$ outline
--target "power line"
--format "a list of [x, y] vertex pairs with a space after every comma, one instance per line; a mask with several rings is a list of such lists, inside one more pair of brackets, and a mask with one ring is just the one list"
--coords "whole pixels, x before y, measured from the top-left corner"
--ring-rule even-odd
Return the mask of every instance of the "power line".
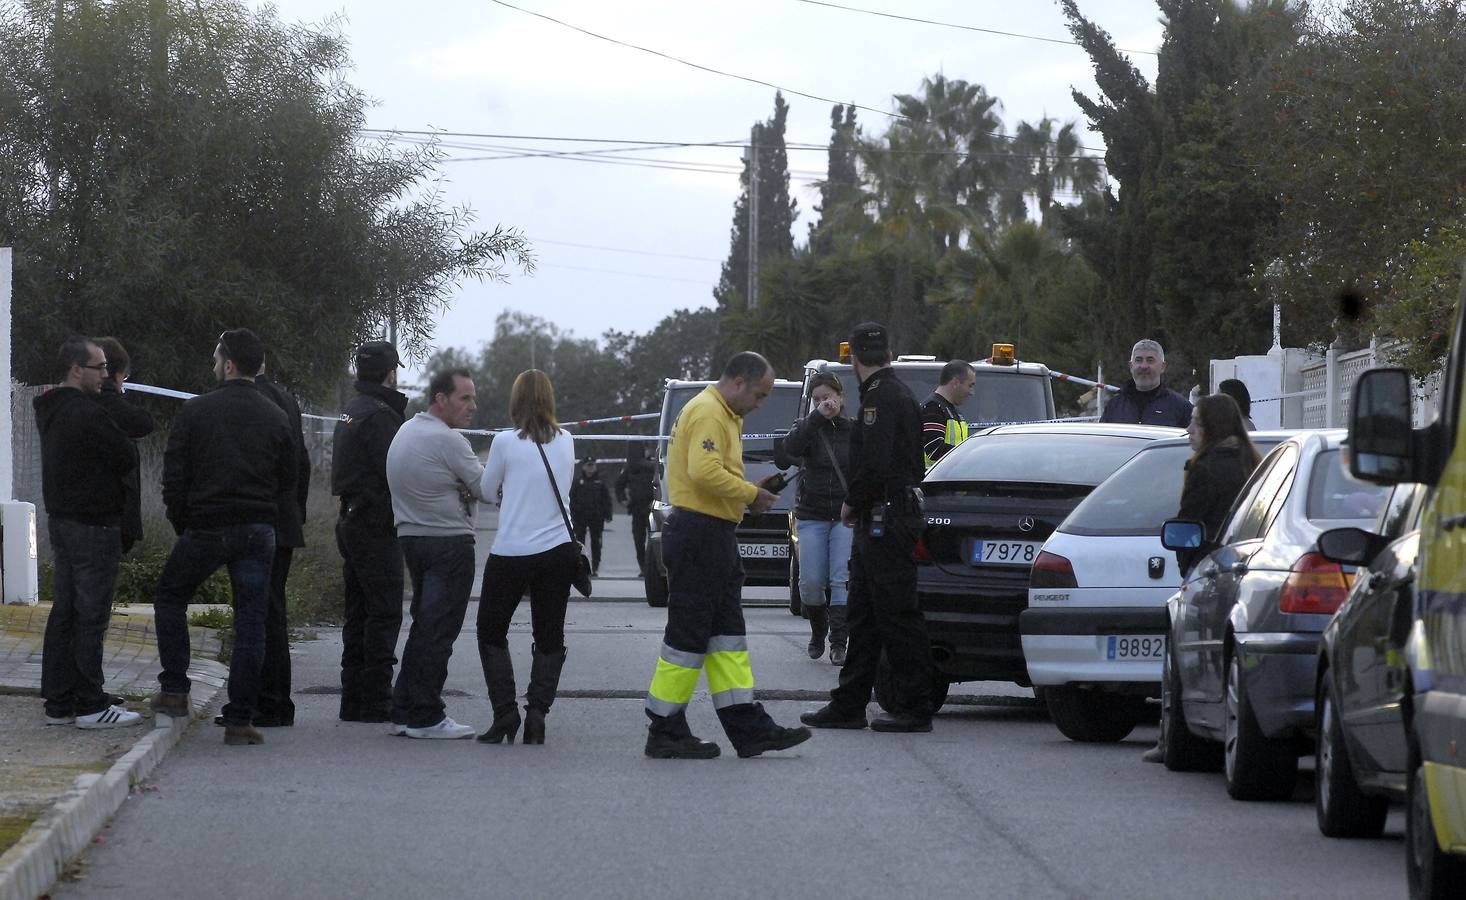
[[[796, 0], [798, 2], [852, 12], [935, 26], [1064, 45], [1083, 46], [1076, 41], [1046, 37], [926, 19], [843, 5], [822, 0]], [[1115, 48], [1128, 53], [1158, 56], [1157, 51], [1136, 50]]]
[[[447, 148], [516, 151], [527, 149], [531, 152], [516, 152], [494, 157], [471, 158], [476, 160], [531, 158], [629, 152], [652, 149], [712, 148], [746, 150], [750, 144], [739, 140], [715, 142], [638, 140], [439, 131], [375, 129], [366, 128], [362, 132], [393, 141], [411, 143], [430, 143], [410, 136], [427, 136], [458, 137], [512, 140], [623, 144], [629, 146], [580, 151], [553, 151], [536, 148], [514, 148], [448, 143], [439, 144]], [[884, 155], [991, 157], [1025, 160], [1054, 159], [1054, 155], [1018, 154], [1007, 151], [937, 150], [898, 149], [864, 146], [851, 152]], [[786, 151], [813, 152], [828, 152], [829, 146], [799, 142], [786, 142]], [[1084, 157], [1103, 168], [1105, 164], [1101, 157]], [[455, 158], [463, 162], [467, 158]]]
[[[702, 71], [775, 89], [789, 94], [827, 103], [840, 103], [840, 101], [785, 87], [759, 79], [722, 70], [690, 61], [659, 51], [626, 42], [597, 33], [541, 13], [522, 8], [501, 0], [489, 0], [493, 3], [532, 16], [542, 19], [589, 36], [621, 46], [646, 53]], [[905, 115], [849, 102], [844, 105], [896, 119], [909, 120]]]

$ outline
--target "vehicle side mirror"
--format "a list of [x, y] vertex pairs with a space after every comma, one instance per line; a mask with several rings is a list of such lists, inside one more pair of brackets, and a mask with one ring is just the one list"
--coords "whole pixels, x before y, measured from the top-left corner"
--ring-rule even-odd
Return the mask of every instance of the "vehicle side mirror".
[[796, 464], [795, 461], [788, 453], [785, 447], [785, 438], [781, 436], [773, 439], [773, 461], [776, 468], [782, 470], [787, 469]]
[[1205, 539], [1205, 529], [1201, 522], [1191, 520], [1171, 519], [1163, 524], [1161, 534], [1162, 545], [1167, 549], [1174, 551], [1202, 549]]
[[1317, 541], [1319, 552], [1329, 560], [1337, 563], [1360, 566], [1365, 565], [1377, 555], [1384, 541], [1381, 536], [1355, 527], [1342, 527], [1322, 532]]
[[1408, 372], [1400, 367], [1368, 370], [1356, 382], [1352, 400], [1348, 454], [1350, 473], [1358, 479], [1379, 484], [1393, 484], [1413, 480], [1411, 385]]

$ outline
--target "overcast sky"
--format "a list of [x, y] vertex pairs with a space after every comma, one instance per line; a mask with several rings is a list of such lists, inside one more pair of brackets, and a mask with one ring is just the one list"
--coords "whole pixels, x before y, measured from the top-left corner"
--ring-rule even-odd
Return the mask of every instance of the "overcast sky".
[[[350, 80], [379, 103], [367, 116], [370, 128], [527, 136], [523, 138], [444, 138], [445, 143], [557, 153], [628, 146], [625, 142], [746, 142], [751, 124], [772, 114], [774, 89], [703, 71], [614, 44], [487, 0], [349, 0], [276, 0], [281, 19], [317, 23], [338, 15], [356, 67]], [[728, 244], [742, 153], [740, 148], [666, 148], [611, 155], [700, 170], [587, 162], [564, 156], [447, 162], [443, 167], [445, 198], [474, 208], [480, 224], [518, 227], [534, 245], [539, 267], [533, 276], [514, 273], [507, 284], [463, 284], [440, 322], [435, 345], [476, 348], [491, 337], [496, 315], [507, 309], [534, 313], [581, 337], [599, 337], [607, 328], [645, 332], [675, 309], [708, 306]], [[1096, 93], [1088, 58], [1078, 46], [896, 20], [793, 0], [697, 0], [691, 3], [642, 0], [510, 0], [514, 5], [611, 38], [783, 87], [790, 105], [786, 140], [826, 145], [831, 103], [793, 95], [792, 90], [890, 111], [892, 94], [917, 92], [922, 78], [936, 73], [981, 84], [1001, 100], [1006, 131], [1022, 120], [1080, 121], [1086, 146], [1100, 148], [1070, 97], [1070, 86]], [[838, 0], [844, 6], [1067, 41], [1063, 17], [1054, 0]], [[1152, 82], [1161, 28], [1150, 0], [1079, 0], [1081, 10], [1112, 34], [1134, 62]], [[817, 196], [810, 180], [824, 176], [827, 155], [821, 150], [788, 153], [800, 215], [794, 235], [802, 244]], [[884, 132], [890, 118], [862, 109], [858, 118], [867, 136]], [[505, 150], [449, 149], [455, 157], [496, 156]], [[607, 139], [605, 144], [548, 141], [548, 137]]]

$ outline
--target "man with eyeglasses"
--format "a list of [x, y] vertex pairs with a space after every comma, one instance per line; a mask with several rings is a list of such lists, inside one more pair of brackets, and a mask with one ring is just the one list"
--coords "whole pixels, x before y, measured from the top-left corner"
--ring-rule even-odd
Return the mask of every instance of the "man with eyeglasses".
[[234, 598], [234, 639], [228, 684], [228, 702], [221, 711], [225, 745], [263, 744], [263, 737], [251, 722], [260, 696], [267, 605], [280, 509], [290, 509], [297, 476], [294, 441], [286, 414], [258, 390], [254, 380], [263, 365], [264, 349], [259, 337], [247, 329], [232, 329], [221, 334], [214, 352], [214, 372], [221, 384], [217, 389], [186, 401], [172, 423], [164, 458], [162, 489], [166, 515], [179, 537], [159, 578], [154, 597], [155, 626], [162, 669], [152, 704], [157, 712], [174, 717], [190, 716], [189, 681], [190, 644], [186, 616], [187, 605], [201, 584], [221, 566], [227, 566]]
[[72, 336], [63, 341], [57, 358], [63, 380], [33, 401], [42, 447], [42, 489], [54, 568], [54, 598], [43, 641], [42, 690], [47, 724], [99, 729], [139, 724], [142, 717], [119, 704], [104, 690], [103, 641], [108, 628], [122, 550], [121, 524], [126, 503], [126, 477], [137, 465], [137, 454], [132, 442], [95, 403], [108, 368], [103, 350], [87, 338]]

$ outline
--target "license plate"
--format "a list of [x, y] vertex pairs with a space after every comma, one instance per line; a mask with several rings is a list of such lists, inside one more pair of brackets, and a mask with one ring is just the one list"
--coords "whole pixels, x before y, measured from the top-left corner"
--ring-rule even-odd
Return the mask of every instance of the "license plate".
[[1106, 639], [1106, 659], [1110, 661], [1145, 660], [1162, 660], [1165, 648], [1165, 636], [1157, 635], [1145, 636], [1123, 635], [1109, 635]]
[[739, 555], [744, 558], [760, 558], [783, 559], [789, 557], [789, 546], [785, 544], [763, 543], [739, 543]]
[[971, 561], [973, 565], [1031, 566], [1041, 549], [1041, 542], [1023, 541], [999, 541], [977, 540], [974, 545]]

